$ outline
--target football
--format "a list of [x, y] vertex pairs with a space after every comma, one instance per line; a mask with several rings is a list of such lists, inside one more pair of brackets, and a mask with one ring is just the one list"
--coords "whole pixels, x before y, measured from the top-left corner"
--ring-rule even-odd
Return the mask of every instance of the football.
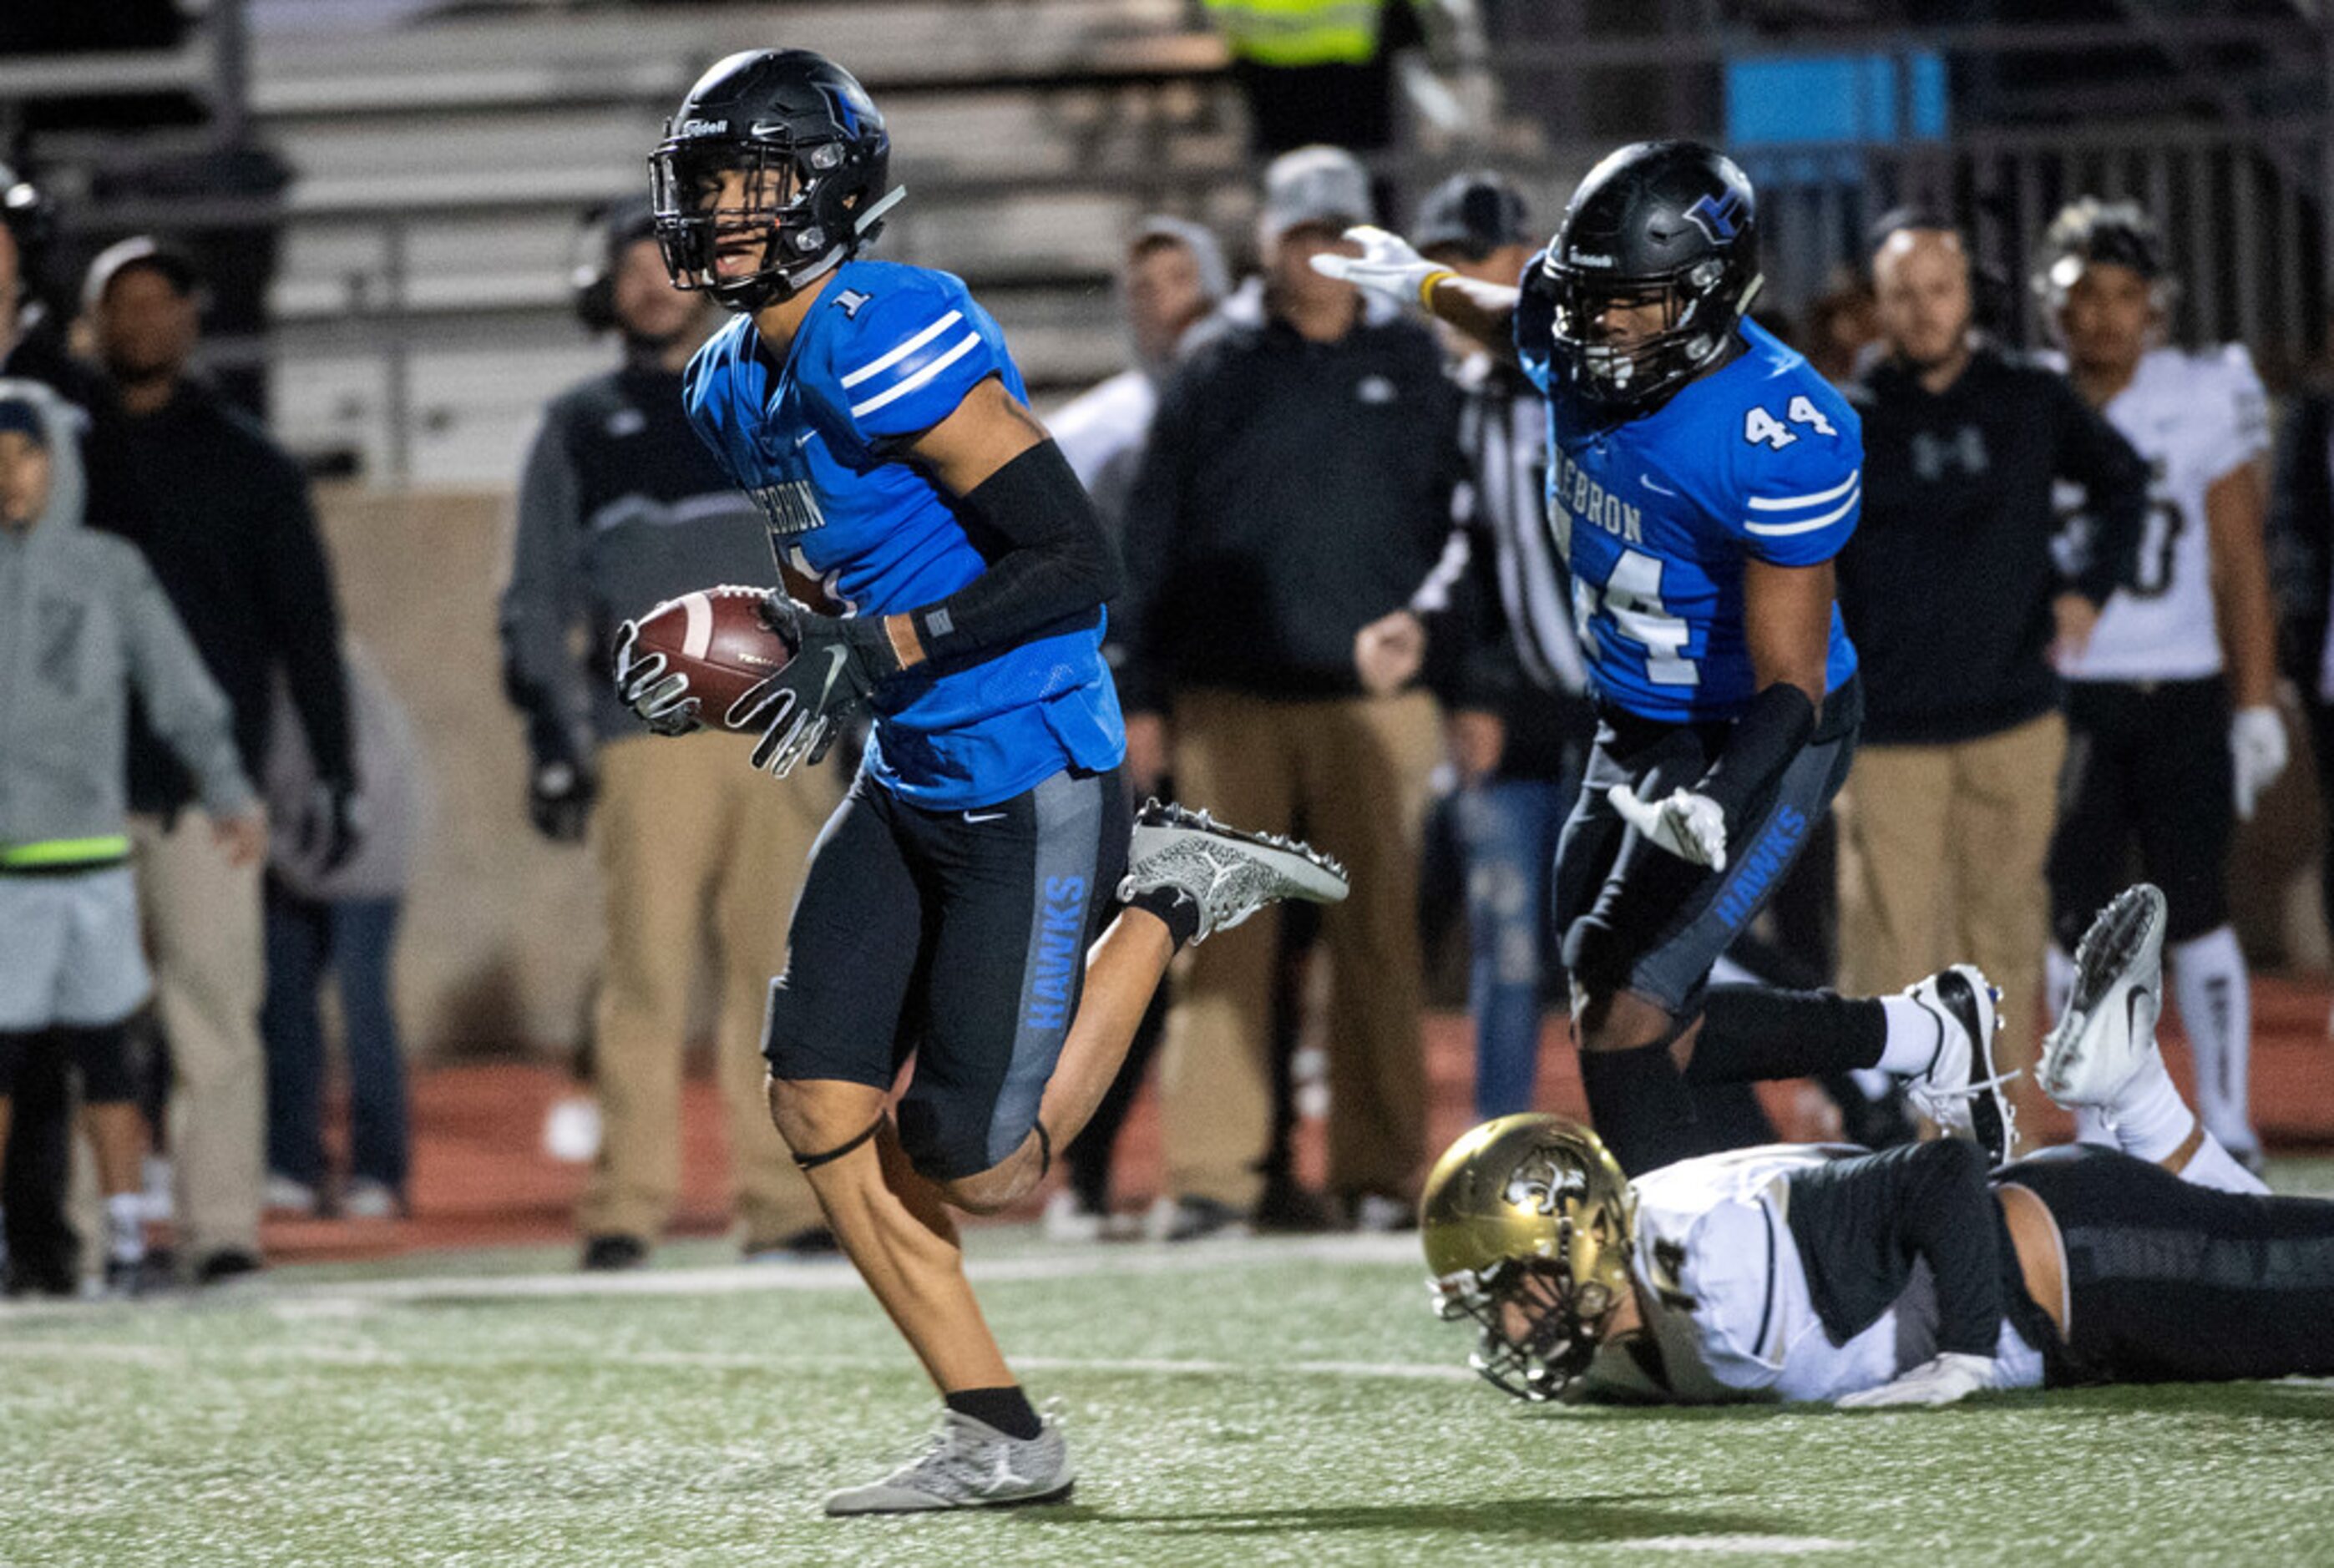
[[757, 609], [767, 590], [753, 586], [724, 585], [693, 591], [661, 603], [639, 619], [638, 654], [664, 653], [668, 670], [687, 674], [690, 691], [699, 698], [699, 717], [705, 725], [724, 725], [729, 706], [758, 682], [783, 669], [792, 655], [785, 640], [764, 624]]

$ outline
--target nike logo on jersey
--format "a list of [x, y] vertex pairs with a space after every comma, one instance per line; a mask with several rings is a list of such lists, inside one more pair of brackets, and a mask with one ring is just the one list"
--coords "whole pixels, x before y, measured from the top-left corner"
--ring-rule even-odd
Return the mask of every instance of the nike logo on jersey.
[[1679, 496], [1681, 493], [1655, 482], [1650, 476], [1640, 475], [1640, 483], [1647, 489], [1663, 495], [1673, 497]]
[[797, 449], [804, 447], [818, 436], [818, 432], [815, 429], [805, 429], [796, 439], [795, 445]]
[[1004, 812], [984, 813], [976, 813], [968, 811], [962, 813], [962, 820], [968, 823], [977, 824], [1004, 820], [1008, 813]]

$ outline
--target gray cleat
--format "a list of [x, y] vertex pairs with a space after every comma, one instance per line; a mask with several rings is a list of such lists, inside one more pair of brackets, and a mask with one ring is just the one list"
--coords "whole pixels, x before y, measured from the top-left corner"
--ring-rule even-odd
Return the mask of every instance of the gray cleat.
[[949, 1409], [919, 1457], [878, 1481], [831, 1494], [825, 1501], [825, 1513], [834, 1516], [1045, 1504], [1067, 1500], [1075, 1483], [1075, 1472], [1059, 1424], [1046, 1415], [1037, 1437], [1018, 1440], [970, 1417]]
[[1208, 813], [1153, 799], [1136, 813], [1130, 851], [1129, 870], [1118, 890], [1123, 902], [1137, 892], [1172, 886], [1197, 903], [1201, 914], [1194, 944], [1216, 931], [1231, 928], [1270, 903], [1294, 898], [1326, 904], [1342, 901], [1349, 891], [1345, 871], [1337, 861], [1298, 841], [1278, 835], [1248, 833], [1216, 823]]

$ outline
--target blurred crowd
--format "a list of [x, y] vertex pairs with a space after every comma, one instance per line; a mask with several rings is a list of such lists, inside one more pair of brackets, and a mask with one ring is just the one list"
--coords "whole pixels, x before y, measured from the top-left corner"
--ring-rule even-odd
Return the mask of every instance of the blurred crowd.
[[[1310, 840], [1352, 869], [1354, 897], [1329, 911], [1270, 912], [1278, 939], [1200, 946], [1183, 958], [1046, 1212], [1057, 1238], [1405, 1226], [1426, 1150], [1423, 1029], [1431, 957], [1462, 929], [1481, 1117], [1534, 1105], [1547, 1020], [1567, 998], [1548, 877], [1596, 727], [1548, 490], [1546, 412], [1507, 351], [1372, 302], [1307, 265], [1355, 225], [1396, 217], [1428, 258], [1474, 278], [1514, 282], [1553, 221], [1496, 172], [1457, 175], [1400, 216], [1348, 150], [1269, 149], [1249, 276], [1237, 279], [1222, 236], [1162, 213], [1128, 235], [1118, 277], [1127, 369], [1047, 416], [1129, 568], [1110, 626], [1134, 787]], [[191, 370], [206, 280], [166, 241], [124, 240], [74, 281], [41, 276], [50, 216], [37, 189], [0, 175], [0, 1115], [9, 1289], [69, 1293], [92, 1268], [115, 1292], [228, 1279], [259, 1266], [263, 1211], [392, 1218], [409, 1207], [410, 1139], [391, 968], [409, 870], [428, 833], [427, 766], [392, 692], [341, 629], [333, 577], [298, 465]], [[2135, 866], [2174, 899], [2171, 967], [2207, 1126], [2240, 1158], [2258, 1158], [2246, 1084], [2248, 979], [2226, 908], [2229, 838], [2286, 763], [2286, 715], [2333, 761], [2334, 394], [2299, 390], [2276, 420], [2242, 347], [2165, 342], [2169, 287], [2146, 213], [2093, 203], [2069, 209], [2036, 265], [2057, 348], [2013, 353], [1976, 320], [1977, 265], [1950, 218], [1905, 210], [1875, 226], [1861, 271], [1779, 331], [1848, 393], [1865, 425], [1858, 534], [1837, 564], [1840, 608], [1863, 658], [1868, 717], [1840, 812], [1810, 834], [1784, 895], [1728, 961], [1770, 984], [1886, 993], [1958, 959], [1977, 961], [2027, 1013], [2050, 1005], [2074, 933]], [[644, 202], [593, 214], [577, 313], [622, 345], [619, 366], [552, 396], [521, 473], [500, 618], [505, 690], [526, 737], [528, 817], [549, 846], [590, 845], [603, 890], [579, 1146], [593, 1161], [577, 1221], [585, 1268], [625, 1269], [650, 1256], [679, 1200], [683, 1080], [693, 998], [709, 993], [745, 1255], [803, 1255], [834, 1245], [764, 1110], [760, 1019], [807, 850], [848, 777], [848, 761], [773, 782], [746, 765], [749, 739], [719, 730], [652, 741], [615, 702], [603, 663], [617, 622], [687, 589], [771, 577], [767, 530], [686, 427], [680, 372], [715, 320], [668, 282]], [[1142, 1216], [1117, 1212], [1111, 1166], [1129, 1106], [1155, 1075], [1163, 1191]], [[1877, 1145], [1914, 1133], [1888, 1081], [1828, 1082], [1847, 1134]], [[75, 1128], [93, 1151], [103, 1239], [83, 1259], [66, 1202]], [[327, 1155], [325, 986], [347, 1053], [346, 1157]], [[1290, 1129], [1326, 1099], [1326, 1188], [1297, 1179]], [[1661, 648], [1658, 582], [1643, 585], [1638, 625]], [[1793, 411], [1745, 441], [1791, 441]]]

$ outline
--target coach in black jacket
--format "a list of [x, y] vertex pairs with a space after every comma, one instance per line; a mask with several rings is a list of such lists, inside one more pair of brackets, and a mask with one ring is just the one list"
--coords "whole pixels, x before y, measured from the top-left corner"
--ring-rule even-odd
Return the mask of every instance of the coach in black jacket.
[[[1384, 690], [1384, 668], [1414, 670], [1419, 625], [1403, 606], [1441, 555], [1461, 467], [1455, 439], [1456, 399], [1430, 332], [1310, 269], [1307, 261], [1370, 212], [1367, 177], [1348, 153], [1317, 147], [1285, 155], [1269, 168], [1260, 235], [1265, 275], [1230, 301], [1165, 390], [1127, 512], [1128, 592], [1113, 610], [1129, 734], [1129, 770], [1141, 786], [1163, 765], [1169, 713], [1178, 791], [1230, 819], [1306, 835], [1351, 867], [1354, 896], [1324, 918], [1336, 981], [1330, 1022], [1330, 1183], [1365, 1223], [1401, 1223], [1424, 1150], [1421, 962], [1414, 915], [1417, 862], [1428, 776], [1440, 751], [1435, 702], [1422, 690]], [[1253, 941], [1199, 946], [1169, 1020], [1161, 1074], [1168, 1187], [1181, 1204], [1162, 1210], [1162, 1231], [1191, 1235], [1235, 1217], [1260, 1195], [1256, 1162], [1269, 1140], [1268, 1026], [1275, 944]]]
[[[1838, 561], [1838, 601], [1862, 664], [1866, 697], [1864, 740], [1842, 802], [1842, 989], [1885, 995], [1954, 959], [1973, 959], [2022, 1014], [2005, 1039], [2030, 1043], [2048, 919], [2043, 871], [2066, 740], [2051, 647], [2083, 640], [2112, 591], [2128, 579], [2146, 508], [2146, 467], [2130, 447], [2055, 373], [2010, 359], [1972, 333], [1970, 264], [1958, 233], [1938, 223], [1913, 218], [1885, 227], [1873, 265], [1886, 352], [1849, 391], [1865, 424], [1863, 521]], [[2095, 555], [2067, 575], [2051, 556], [2059, 481], [2080, 485], [2094, 524]]]
[[[301, 470], [256, 425], [186, 372], [198, 339], [199, 280], [187, 257], [140, 237], [113, 245], [94, 262], [83, 293], [108, 384], [92, 428], [90, 524], [128, 536], [145, 555], [234, 713], [236, 739], [247, 773], [263, 772], [275, 673], [286, 679], [323, 785], [309, 822], [272, 823], [273, 832], [323, 836], [335, 863], [352, 845], [353, 778], [335, 595]], [[256, 1268], [263, 1177], [264, 1063], [256, 1021], [262, 996], [261, 867], [232, 863], [218, 849], [185, 774], [142, 725], [133, 725], [129, 755], [132, 835], [140, 899], [152, 938], [157, 1009], [171, 1048], [178, 1102], [178, 1251], [202, 1283]]]

